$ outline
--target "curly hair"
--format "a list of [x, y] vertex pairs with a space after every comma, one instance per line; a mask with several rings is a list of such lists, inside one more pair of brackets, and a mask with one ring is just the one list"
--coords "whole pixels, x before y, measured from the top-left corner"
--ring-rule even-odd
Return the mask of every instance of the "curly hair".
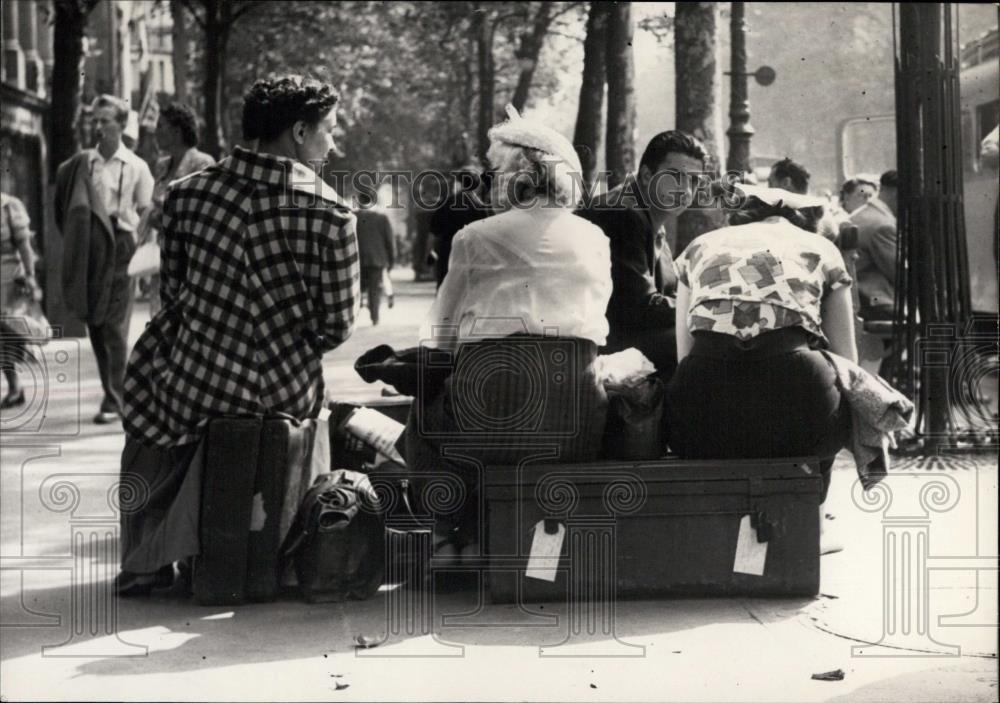
[[172, 126], [178, 129], [185, 145], [189, 147], [196, 147], [198, 143], [198, 124], [196, 115], [190, 107], [182, 103], [172, 102], [162, 109], [160, 113], [160, 119], [164, 119]]
[[295, 76], [285, 76], [277, 79], [257, 80], [244, 96], [242, 119], [243, 139], [270, 141], [276, 138], [299, 121], [314, 125], [324, 118], [337, 103], [339, 95], [332, 86], [312, 79]]
[[524, 206], [536, 198], [546, 204], [567, 207], [578, 205], [580, 195], [577, 191], [570, 168], [565, 162], [552, 159], [540, 150], [494, 141], [489, 148], [487, 158], [496, 171], [490, 174], [495, 181], [498, 175], [506, 186], [498, 195], [498, 207], [505, 209], [510, 206]]
[[762, 221], [770, 217], [781, 217], [789, 221], [793, 225], [809, 232], [816, 233], [823, 214], [823, 207], [812, 207], [796, 209], [787, 206], [780, 201], [774, 204], [767, 203], [754, 196], [749, 196], [740, 209], [730, 213], [728, 223], [732, 226], [748, 224]]

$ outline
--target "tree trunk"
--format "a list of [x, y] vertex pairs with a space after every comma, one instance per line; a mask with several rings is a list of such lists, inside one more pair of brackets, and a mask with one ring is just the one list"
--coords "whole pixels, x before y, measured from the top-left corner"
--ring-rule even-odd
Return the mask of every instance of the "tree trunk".
[[634, 29], [630, 2], [617, 2], [608, 7], [609, 15], [607, 37], [606, 73], [608, 90], [608, 105], [606, 131], [606, 168], [609, 173], [608, 187], [620, 184], [635, 167], [636, 111], [634, 80], [634, 60], [632, 42]]
[[215, 158], [220, 159], [225, 149], [225, 138], [222, 132], [222, 111], [225, 107], [223, 101], [223, 86], [225, 67], [225, 51], [228, 38], [229, 25], [224, 22], [224, 12], [228, 5], [227, 0], [208, 0], [205, 4], [205, 69], [204, 86], [205, 116], [205, 150]]
[[584, 66], [573, 142], [580, 159], [583, 171], [583, 181], [588, 188], [593, 184], [597, 165], [597, 157], [600, 140], [602, 111], [604, 102], [606, 61], [607, 25], [607, 5], [601, 2], [593, 1], [590, 7], [584, 45]]
[[184, 8], [179, 0], [170, 0], [170, 10], [172, 25], [172, 63], [176, 101], [187, 104], [188, 98], [188, 56], [190, 52], [190, 46], [187, 34], [187, 20]]
[[[676, 7], [675, 33], [676, 129], [696, 137], [704, 143], [711, 160], [709, 168], [715, 171], [721, 162], [722, 122], [717, 101], [719, 73], [717, 61], [717, 31], [718, 11], [716, 2], [677, 2]], [[722, 210], [709, 205], [703, 208], [693, 207], [682, 214], [678, 221], [675, 253], [679, 253], [697, 236], [722, 226]]]
[[549, 26], [552, 20], [552, 5], [544, 0], [539, 5], [531, 33], [522, 35], [520, 46], [516, 53], [516, 58], [523, 64], [511, 102], [518, 111], [522, 111], [527, 101], [533, 77]]
[[488, 10], [480, 8], [477, 12], [474, 29], [477, 42], [478, 85], [479, 93], [477, 125], [477, 148], [480, 156], [484, 161], [489, 147], [488, 131], [494, 124], [495, 67], [493, 53], [494, 26], [493, 18]]
[[54, 3], [53, 55], [49, 157], [49, 179], [54, 182], [57, 167], [80, 150], [78, 128], [84, 69], [84, 38], [89, 12], [97, 2], [80, 3], [75, 0], [59, 0]]

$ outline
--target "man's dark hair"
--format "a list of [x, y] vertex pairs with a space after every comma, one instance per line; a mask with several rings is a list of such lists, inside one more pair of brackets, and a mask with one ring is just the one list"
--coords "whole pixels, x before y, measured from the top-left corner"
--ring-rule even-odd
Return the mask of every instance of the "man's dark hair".
[[749, 196], [739, 209], [729, 214], [729, 224], [733, 226], [759, 222], [774, 216], [782, 217], [798, 227], [809, 232], [815, 233], [823, 213], [822, 207], [811, 207], [796, 209], [787, 206], [781, 202], [773, 204], [765, 202], [754, 196]]
[[332, 86], [312, 79], [295, 76], [288, 76], [270, 80], [259, 80], [251, 87], [244, 97], [242, 120], [243, 137], [247, 140], [259, 139], [267, 142], [275, 139], [300, 120], [313, 126], [323, 119], [337, 103], [339, 95]]
[[198, 143], [197, 117], [190, 107], [182, 103], [172, 102], [161, 110], [160, 117], [179, 130], [184, 144], [189, 147], [196, 147]]
[[788, 157], [786, 157], [772, 165], [772, 172], [777, 179], [783, 179], [788, 178], [791, 182], [795, 190], [794, 192], [804, 194], [808, 192], [810, 176], [811, 175], [805, 167]]
[[704, 164], [708, 157], [706, 149], [699, 140], [685, 133], [675, 130], [669, 130], [658, 134], [651, 139], [642, 155], [639, 165], [639, 170], [645, 165], [651, 173], [655, 173], [669, 153], [680, 153], [699, 160]]
[[883, 188], [887, 187], [895, 189], [898, 187], [898, 176], [896, 170], [888, 170], [881, 175], [880, 180], [880, 184]]

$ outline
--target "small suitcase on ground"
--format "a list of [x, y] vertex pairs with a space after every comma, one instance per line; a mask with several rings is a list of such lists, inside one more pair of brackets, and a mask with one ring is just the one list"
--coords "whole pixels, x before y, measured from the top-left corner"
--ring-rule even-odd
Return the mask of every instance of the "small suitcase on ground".
[[227, 605], [271, 599], [277, 595], [279, 588], [277, 565], [279, 549], [300, 501], [311, 483], [309, 457], [312, 440], [313, 422], [282, 418], [217, 418], [208, 425], [199, 531], [201, 548], [193, 573], [194, 598], [202, 605]]
[[[655, 597], [677, 595], [811, 596], [819, 591], [819, 510], [822, 485], [817, 458], [775, 460], [691, 461], [673, 460], [487, 468], [487, 547], [491, 599], [497, 603], [589, 597]], [[526, 572], [534, 544], [535, 554], [530, 575]]]

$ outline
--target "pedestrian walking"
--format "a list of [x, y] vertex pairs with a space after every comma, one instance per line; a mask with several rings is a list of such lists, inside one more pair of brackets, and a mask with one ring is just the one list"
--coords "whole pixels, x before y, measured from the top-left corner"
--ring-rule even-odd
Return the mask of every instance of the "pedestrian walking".
[[[6, 193], [0, 193], [0, 315], [7, 316], [13, 313], [19, 293], [18, 287], [24, 287], [29, 295], [37, 296], [40, 292], [34, 273], [35, 256], [31, 244], [32, 235], [29, 216], [22, 202], [17, 198]], [[0, 367], [7, 382], [7, 391], [0, 403], [0, 408], [5, 409], [21, 406], [26, 402], [24, 390], [21, 385], [16, 365], [28, 362], [31, 356], [27, 348], [28, 342], [13, 325], [7, 325], [0, 317]]]
[[[140, 245], [153, 242], [161, 247], [162, 210], [168, 187], [173, 182], [193, 173], [200, 171], [216, 163], [212, 156], [198, 149], [197, 119], [193, 109], [183, 104], [174, 102], [165, 107], [160, 113], [155, 132], [157, 149], [165, 155], [158, 159], [154, 168], [155, 183], [152, 199], [153, 205], [140, 228]], [[150, 317], [154, 316], [160, 308], [159, 286], [160, 278], [158, 271], [150, 276], [149, 291]]]
[[123, 144], [122, 137], [130, 112], [124, 101], [109, 95], [101, 95], [92, 105], [93, 130], [98, 146], [83, 151], [60, 165], [57, 173], [55, 197], [56, 222], [64, 240], [62, 270], [63, 296], [71, 312], [86, 322], [104, 393], [94, 423], [107, 424], [120, 419], [129, 327], [134, 299], [134, 284], [126, 269], [136, 248], [137, 229], [141, 218], [151, 204], [154, 180], [147, 164]]
[[383, 294], [391, 294], [391, 288], [387, 292], [385, 282], [387, 272], [391, 270], [395, 261], [395, 244], [392, 224], [387, 214], [374, 208], [362, 209], [357, 212], [357, 236], [362, 276], [362, 284], [367, 294], [369, 312], [373, 326], [379, 324]]

